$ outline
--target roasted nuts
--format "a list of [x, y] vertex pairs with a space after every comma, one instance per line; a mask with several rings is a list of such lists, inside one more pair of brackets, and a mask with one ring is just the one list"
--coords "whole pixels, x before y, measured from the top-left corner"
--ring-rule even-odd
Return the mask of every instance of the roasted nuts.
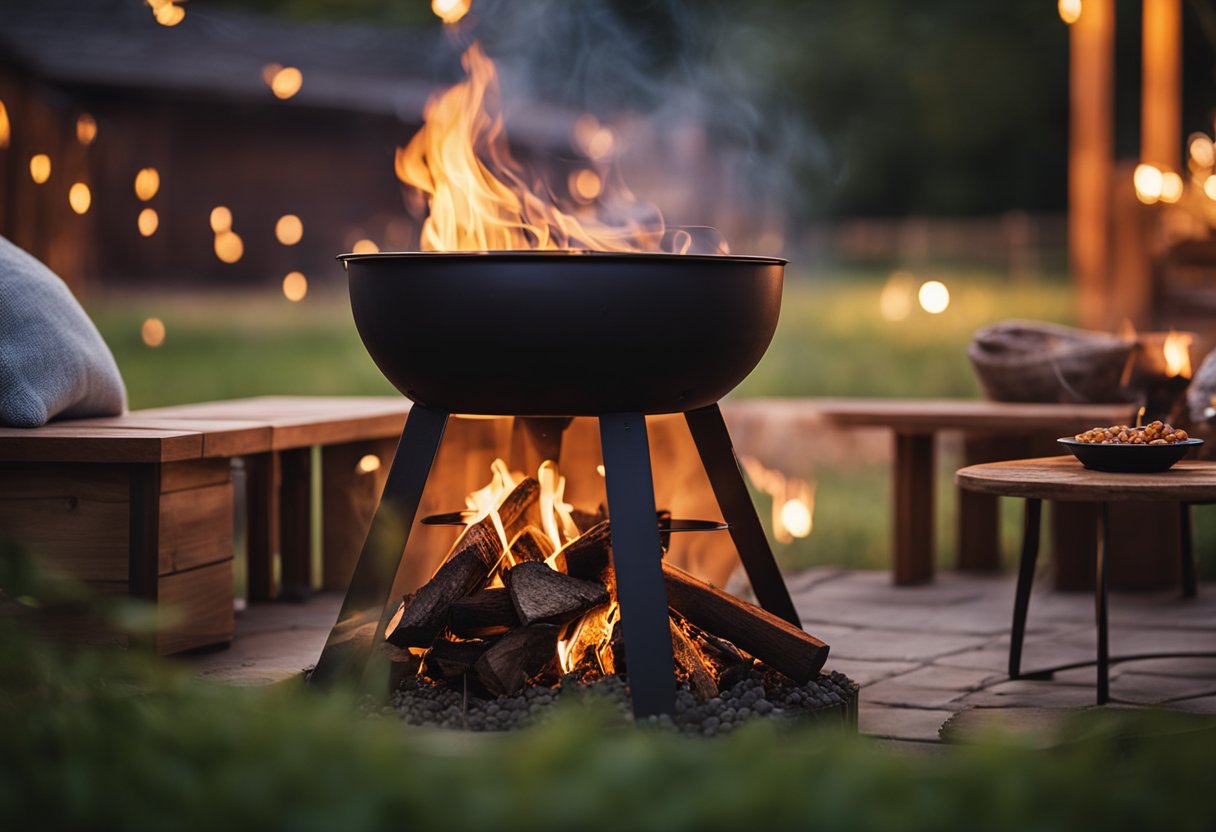
[[1158, 420], [1142, 427], [1129, 427], [1125, 425], [1106, 427], [1097, 427], [1074, 436], [1075, 441], [1090, 444], [1166, 445], [1186, 441], [1189, 437], [1186, 431], [1164, 423]]

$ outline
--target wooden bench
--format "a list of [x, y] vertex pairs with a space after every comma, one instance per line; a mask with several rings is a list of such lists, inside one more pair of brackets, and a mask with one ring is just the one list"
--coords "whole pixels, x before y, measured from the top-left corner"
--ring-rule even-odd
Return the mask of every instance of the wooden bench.
[[[233, 459], [244, 463], [250, 601], [270, 600], [280, 593], [301, 598], [315, 584], [342, 589], [349, 577], [410, 404], [399, 397], [260, 397], [130, 412], [122, 417], [65, 421], [30, 430], [0, 428], [0, 535], [26, 545], [49, 565], [100, 590], [125, 593], [175, 610], [157, 634], [157, 652], [168, 653], [230, 641], [233, 629]], [[324, 568], [321, 576], [312, 575], [313, 447], [320, 447]], [[362, 471], [357, 465], [364, 455], [374, 455], [381, 463], [376, 470]], [[281, 562], [281, 581], [275, 582], [275, 553]]]

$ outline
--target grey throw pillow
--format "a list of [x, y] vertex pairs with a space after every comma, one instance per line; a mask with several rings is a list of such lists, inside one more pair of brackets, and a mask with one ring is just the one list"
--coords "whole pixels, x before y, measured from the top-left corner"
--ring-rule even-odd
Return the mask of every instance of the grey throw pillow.
[[125, 410], [125, 387], [113, 356], [97, 330], [64, 282], [35, 258], [0, 235], [0, 425], [14, 427], [37, 427], [57, 416], [74, 417], [119, 415]]

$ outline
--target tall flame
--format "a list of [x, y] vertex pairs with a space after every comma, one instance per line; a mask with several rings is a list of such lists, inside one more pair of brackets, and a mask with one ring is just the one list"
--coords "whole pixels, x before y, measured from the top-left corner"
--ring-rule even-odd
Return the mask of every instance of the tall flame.
[[1167, 374], [1172, 378], [1178, 377], [1191, 378], [1192, 370], [1190, 358], [1190, 349], [1193, 339], [1192, 335], [1171, 330], [1164, 341], [1163, 352], [1166, 364]]
[[401, 181], [425, 194], [430, 210], [421, 232], [422, 251], [487, 251], [492, 250], [585, 249], [607, 251], [658, 251], [664, 234], [663, 222], [610, 224], [590, 216], [578, 217], [559, 209], [552, 194], [540, 184], [529, 186], [524, 169], [511, 155], [506, 137], [496, 68], [477, 41], [461, 56], [467, 79], [429, 100], [424, 112], [424, 125], [405, 147], [397, 150], [394, 170]]

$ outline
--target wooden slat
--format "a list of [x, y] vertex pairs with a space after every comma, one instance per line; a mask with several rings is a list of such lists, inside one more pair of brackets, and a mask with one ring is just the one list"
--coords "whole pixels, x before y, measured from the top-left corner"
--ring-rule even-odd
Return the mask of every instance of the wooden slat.
[[231, 481], [231, 462], [222, 458], [191, 460], [162, 464], [161, 469], [161, 494], [197, 488], [209, 485], [218, 485]]
[[157, 653], [166, 654], [231, 642], [234, 631], [233, 584], [233, 565], [231, 559], [217, 563], [161, 577], [159, 581], [158, 602], [158, 614], [161, 622], [157, 638]]
[[50, 424], [34, 429], [0, 428], [0, 461], [149, 463], [198, 458], [202, 455], [203, 439], [201, 432], [184, 429], [148, 429], [82, 426], [70, 421]]
[[805, 405], [840, 427], [887, 427], [899, 430], [956, 430], [1021, 435], [1051, 431], [1064, 435], [1099, 425], [1126, 423], [1134, 419], [1135, 407], [1129, 404], [1110, 404], [1092, 405], [1009, 403], [962, 399], [805, 399]]
[[231, 483], [221, 484], [163, 494], [160, 503], [159, 544], [159, 575], [164, 575], [231, 558], [233, 553], [233, 491]]
[[13, 540], [26, 547], [43, 565], [82, 580], [128, 582], [129, 545], [129, 477], [126, 466], [111, 465], [33, 464], [11, 463], [0, 465], [0, 536]]
[[121, 417], [82, 420], [72, 423], [84, 427], [167, 430], [199, 432], [202, 436], [201, 456], [207, 458], [237, 456], [269, 450], [272, 444], [273, 430], [267, 422], [256, 420], [235, 420], [192, 418], [170, 418], [144, 415], [142, 411], [134, 411]]

